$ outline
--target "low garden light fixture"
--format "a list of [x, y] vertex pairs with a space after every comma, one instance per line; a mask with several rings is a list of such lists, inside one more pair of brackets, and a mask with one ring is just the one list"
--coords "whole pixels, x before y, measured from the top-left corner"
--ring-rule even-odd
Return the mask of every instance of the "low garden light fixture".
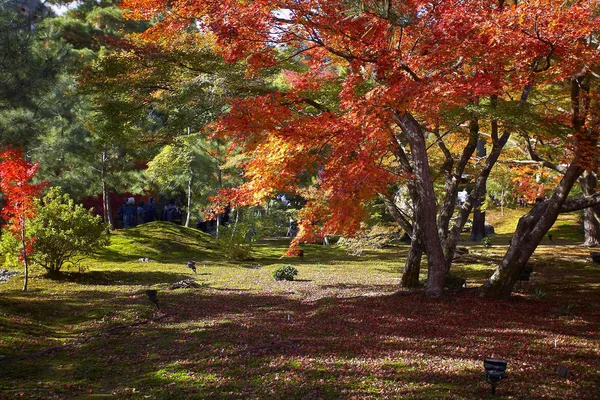
[[502, 380], [507, 377], [506, 370], [507, 366], [507, 362], [503, 360], [487, 358], [484, 361], [484, 366], [486, 377], [486, 381], [491, 384], [492, 390], [492, 394], [495, 394], [496, 385]]
[[158, 302], [157, 294], [157, 290], [146, 290], [146, 294], [147, 294], [149, 300], [155, 304], [158, 309], [160, 309]]

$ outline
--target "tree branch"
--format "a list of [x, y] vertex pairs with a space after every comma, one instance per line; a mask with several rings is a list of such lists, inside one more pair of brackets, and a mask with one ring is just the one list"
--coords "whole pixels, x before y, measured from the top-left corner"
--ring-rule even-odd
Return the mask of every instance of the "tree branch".
[[582, 196], [565, 200], [563, 205], [559, 212], [562, 213], [566, 213], [580, 210], [598, 205], [600, 205], [600, 192], [599, 192], [591, 196]]

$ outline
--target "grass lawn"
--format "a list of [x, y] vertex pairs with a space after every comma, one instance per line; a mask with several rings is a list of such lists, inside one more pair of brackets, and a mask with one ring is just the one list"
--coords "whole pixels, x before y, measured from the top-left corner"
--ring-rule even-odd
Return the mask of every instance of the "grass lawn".
[[[305, 246], [305, 259], [279, 259], [287, 245], [286, 240], [267, 240], [257, 244], [252, 262], [233, 262], [222, 257], [211, 238], [194, 230], [158, 222], [114, 234], [109, 249], [85, 263], [89, 271], [67, 273], [61, 280], [51, 281], [35, 270], [27, 293], [21, 291], [22, 275], [0, 286], [0, 357], [25, 356], [63, 345], [70, 346], [25, 359], [0, 359], [0, 399], [338, 399], [342, 398], [371, 399], [599, 399], [600, 391], [600, 264], [593, 265], [574, 225], [574, 215], [556, 222], [553, 241], [544, 241], [531, 260], [535, 270], [531, 281], [522, 285], [510, 301], [487, 301], [468, 289], [437, 300], [398, 290], [400, 271], [408, 246], [390, 247], [351, 257], [340, 247]], [[497, 233], [496, 245], [490, 248], [465, 242], [470, 251], [453, 270], [467, 278], [469, 289], [480, 284], [489, 276], [507, 248], [513, 216], [499, 219], [490, 211]], [[484, 357], [502, 358], [508, 362], [508, 377], [492, 396], [483, 376]], [[271, 272], [284, 263], [291, 263], [300, 271], [295, 282], [275, 282]], [[201, 285], [197, 288], [169, 290], [171, 283], [192, 277]], [[160, 311], [146, 298], [145, 289], [158, 289]], [[197, 259], [198, 275], [194, 275], [186, 266], [187, 259]], [[560, 365], [569, 368], [565, 379], [555, 372]], [[140, 257], [149, 257], [150, 263], [139, 262]]]

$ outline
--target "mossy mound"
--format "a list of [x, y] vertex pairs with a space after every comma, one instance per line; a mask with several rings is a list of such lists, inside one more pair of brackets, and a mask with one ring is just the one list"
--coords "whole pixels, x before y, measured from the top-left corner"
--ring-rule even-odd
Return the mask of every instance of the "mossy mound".
[[117, 230], [111, 234], [111, 244], [99, 254], [98, 258], [108, 261], [131, 261], [138, 259], [147, 258], [150, 262], [154, 261], [162, 263], [182, 262], [191, 259], [207, 259], [217, 258], [215, 241], [211, 236], [196, 229], [160, 221], [144, 224], [134, 228]]

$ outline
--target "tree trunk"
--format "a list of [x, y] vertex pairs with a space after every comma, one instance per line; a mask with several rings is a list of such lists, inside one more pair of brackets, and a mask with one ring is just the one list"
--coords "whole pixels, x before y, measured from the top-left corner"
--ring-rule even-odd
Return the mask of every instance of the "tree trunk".
[[[583, 214], [584, 242], [584, 246], [598, 246], [600, 243], [600, 206], [595, 206], [584, 209]], [[586, 171], [580, 182], [583, 194], [587, 196], [592, 196], [595, 192], [595, 188], [598, 183], [596, 174], [592, 172]]]
[[561, 207], [578, 175], [583, 171], [578, 167], [570, 167], [568, 173], [561, 182], [555, 193], [550, 199], [538, 203], [525, 215], [520, 219], [510, 247], [493, 275], [483, 287], [483, 292], [486, 297], [508, 299], [518, 278], [520, 273], [539, 244], [556, 220]]
[[413, 203], [414, 211], [413, 230], [411, 240], [411, 245], [405, 264], [405, 268], [401, 280], [401, 286], [407, 288], [417, 288], [420, 284], [419, 280], [421, 259], [424, 251], [423, 232], [420, 216], [421, 212], [418, 198], [417, 197]]
[[420, 273], [420, 266], [424, 247], [420, 236], [416, 236], [411, 242], [411, 246], [405, 263], [405, 267], [401, 279], [401, 286], [405, 288], [418, 288], [420, 285], [419, 279]]
[[186, 227], [189, 227], [190, 219], [191, 215], [192, 193], [193, 176], [193, 172], [191, 167], [190, 165], [189, 172], [188, 190], [187, 201], [187, 214], [185, 224]]
[[109, 224], [112, 229], [116, 228], [112, 214], [112, 211], [110, 201], [110, 197], [107, 186], [105, 176], [105, 163], [107, 159], [106, 151], [103, 151], [102, 155], [101, 170], [101, 179], [103, 202], [103, 210], [104, 222]]
[[480, 242], [485, 236], [485, 211], [480, 210], [484, 204], [484, 200], [481, 199], [485, 197], [485, 190], [481, 197], [475, 200], [475, 205], [473, 215], [473, 219], [470, 239], [471, 241]]
[[25, 272], [25, 276], [23, 288], [23, 292], [28, 290], [28, 261], [26, 247], [26, 241], [25, 222], [23, 218], [21, 220], [21, 238], [22, 242], [23, 260]]
[[[401, 279], [401, 286], [407, 288], [415, 288], [419, 287], [420, 264], [422, 259], [423, 249], [422, 230], [419, 223], [412, 218], [412, 223], [409, 219], [409, 216], [402, 210], [398, 207], [392, 199], [386, 195], [380, 194], [379, 196], [383, 201], [395, 222], [397, 222], [402, 228], [411, 238], [411, 244]], [[415, 204], [414, 208], [415, 212], [419, 207]], [[410, 195], [413, 197], [413, 203], [415, 203], [414, 196]]]
[[418, 199], [422, 212], [420, 212], [420, 222], [423, 232], [424, 248], [427, 255], [428, 267], [427, 295], [437, 297], [442, 295], [447, 272], [440, 238], [437, 229], [435, 196], [429, 166], [425, 140], [423, 132], [419, 124], [409, 112], [403, 114], [395, 113], [395, 120], [402, 130], [409, 143], [412, 157], [412, 172], [414, 176], [414, 183]]
[[[485, 210], [481, 211], [485, 204], [486, 194], [486, 188], [487, 178], [479, 192], [479, 197], [476, 198], [474, 207], [472, 227], [470, 239], [472, 241], [479, 242], [486, 236], [485, 231]], [[481, 158], [486, 157], [487, 154], [484, 141], [480, 139], [477, 143], [477, 148], [476, 157]]]

